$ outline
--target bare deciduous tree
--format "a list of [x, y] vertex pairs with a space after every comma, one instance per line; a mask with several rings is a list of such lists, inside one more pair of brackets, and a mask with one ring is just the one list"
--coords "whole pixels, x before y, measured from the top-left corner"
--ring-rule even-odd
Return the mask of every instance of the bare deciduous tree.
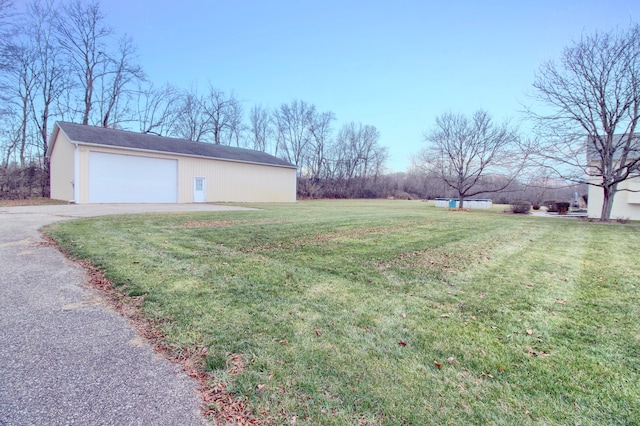
[[231, 101], [228, 113], [229, 113], [229, 145], [235, 144], [236, 147], [240, 147], [240, 142], [246, 129], [243, 118], [244, 109], [241, 101], [236, 98], [234, 93], [232, 92], [230, 96]]
[[234, 141], [238, 147], [243, 128], [242, 123], [242, 105], [233, 92], [227, 96], [225, 92], [210, 85], [208, 96], [203, 98], [203, 107], [207, 115], [214, 144], [221, 144], [225, 143], [231, 145]]
[[179, 91], [169, 84], [159, 88], [154, 87], [152, 83], [147, 86], [139, 88], [137, 95], [137, 120], [140, 133], [151, 133], [162, 136], [170, 135], [174, 132], [178, 113], [181, 95]]
[[[321, 181], [312, 182], [324, 188], [317, 192], [326, 196], [343, 198], [356, 197], [374, 197], [385, 192], [384, 189], [378, 186], [378, 178], [384, 171], [384, 166], [388, 156], [387, 148], [379, 145], [380, 133], [374, 126], [351, 122], [343, 125], [338, 132], [335, 138], [325, 146], [321, 162], [322, 168], [319, 174]], [[314, 171], [314, 167], [309, 167], [309, 171]], [[318, 158], [311, 157], [317, 163]]]
[[120, 116], [126, 111], [128, 102], [133, 93], [132, 88], [145, 78], [141, 67], [137, 62], [136, 53], [136, 49], [130, 37], [125, 36], [119, 41], [117, 55], [108, 57], [103, 64], [104, 68], [100, 73], [100, 93], [97, 99], [99, 106], [101, 127], [107, 127], [119, 124], [124, 118]]
[[228, 129], [229, 123], [229, 116], [227, 112], [229, 106], [229, 101], [223, 91], [210, 86], [208, 96], [203, 100], [203, 104], [205, 112], [208, 116], [208, 120], [210, 124], [210, 128], [213, 135], [213, 142], [218, 145], [222, 143], [223, 137], [223, 133]]
[[283, 158], [289, 162], [299, 167], [299, 173], [301, 172], [300, 167], [304, 166], [306, 151], [311, 138], [310, 128], [315, 112], [315, 106], [299, 100], [294, 100], [289, 104], [283, 104], [273, 112], [273, 120], [275, 124], [277, 133], [277, 145]]
[[211, 132], [210, 116], [207, 114], [202, 96], [198, 94], [196, 89], [192, 89], [181, 97], [179, 104], [176, 120], [175, 133], [173, 136], [193, 141], [204, 142], [206, 138]]
[[266, 152], [268, 149], [269, 141], [273, 135], [273, 130], [270, 119], [270, 114], [268, 110], [260, 105], [254, 105], [249, 112], [249, 129], [248, 146], [255, 150]]
[[3, 126], [0, 136], [3, 166], [8, 166], [10, 161], [16, 163], [20, 174], [25, 178], [20, 185], [27, 185], [24, 189], [13, 193], [32, 194], [39, 187], [42, 196], [48, 195], [48, 164], [45, 154], [48, 148], [48, 137], [52, 120], [75, 120], [80, 117], [84, 124], [112, 125], [126, 118], [122, 116], [133, 93], [130, 88], [142, 74], [140, 67], [133, 60], [135, 51], [130, 39], [123, 39], [119, 50], [114, 46], [115, 41], [97, 0], [70, 0], [63, 2], [52, 0], [29, 0], [19, 14], [13, 7], [12, 0], [0, 0], [0, 100], [0, 117]]
[[315, 114], [313, 115], [309, 130], [312, 136], [309, 148], [308, 170], [311, 180], [317, 182], [322, 178], [326, 162], [326, 158], [331, 140], [332, 129], [331, 125], [335, 119], [335, 114], [330, 111]]
[[12, 163], [17, 163], [16, 158], [16, 153], [21, 137], [19, 120], [16, 120], [16, 116], [8, 113], [3, 113], [0, 117], [2, 117], [0, 131], [0, 146], [2, 149], [2, 161], [0, 164], [0, 168], [5, 169]]
[[[57, 113], [55, 108], [64, 91], [69, 89], [69, 82], [67, 76], [67, 69], [61, 57], [55, 37], [55, 24], [59, 17], [52, 1], [42, 1], [36, 0], [27, 6], [26, 18], [27, 20], [28, 36], [33, 43], [36, 55], [34, 64], [38, 77], [37, 89], [31, 101], [31, 106], [34, 122], [37, 127], [40, 138], [39, 147], [39, 156], [44, 159], [48, 146], [49, 118]], [[48, 164], [45, 159], [44, 164], [45, 171], [48, 172]]]
[[584, 182], [603, 189], [603, 202], [600, 221], [608, 221], [619, 184], [640, 172], [640, 142], [635, 134], [640, 114], [640, 26], [635, 25], [624, 31], [613, 31], [585, 36], [579, 41], [564, 49], [558, 64], [551, 62], [542, 65], [535, 78], [536, 99], [552, 109], [550, 114], [531, 114], [544, 132], [537, 148], [540, 164], [553, 170], [557, 175], [575, 182]]
[[58, 40], [61, 47], [66, 54], [70, 66], [77, 78], [82, 90], [82, 104], [81, 108], [82, 124], [88, 125], [93, 108], [94, 94], [96, 82], [100, 79], [106, 63], [109, 59], [106, 53], [107, 41], [113, 34], [113, 30], [105, 22], [106, 18], [101, 9], [99, 1], [88, 3], [79, 0], [74, 0], [64, 6], [64, 13], [65, 19], [61, 19], [57, 30], [59, 35]]
[[9, 103], [13, 94], [13, 84], [10, 72], [11, 62], [10, 58], [12, 53], [10, 47], [13, 43], [14, 27], [11, 23], [11, 19], [13, 14], [13, 5], [11, 0], [0, 0], [0, 102], [0, 141], [0, 145], [2, 160], [0, 163], [0, 170], [5, 171], [9, 163], [10, 158], [14, 154], [16, 146], [15, 132], [9, 126], [12, 120], [12, 112]]
[[13, 10], [13, 0], [0, 0], [0, 71], [4, 71], [10, 63], [7, 57], [5, 56], [7, 47], [11, 44], [15, 31], [15, 27], [11, 24], [14, 13]]
[[339, 154], [337, 162], [341, 169], [340, 176], [350, 180], [355, 177], [361, 177], [377, 173], [377, 170], [372, 165], [378, 164], [373, 160], [376, 153], [380, 136], [378, 130], [373, 125], [364, 125], [351, 122], [344, 125], [340, 130], [336, 139], [337, 151]]
[[20, 166], [25, 167], [27, 152], [30, 139], [31, 109], [32, 102], [38, 83], [38, 73], [35, 65], [37, 58], [37, 52], [32, 45], [27, 42], [19, 42], [10, 47], [11, 52], [10, 57], [11, 62], [10, 71], [11, 80], [13, 87], [13, 93], [11, 97], [11, 104], [15, 106], [14, 111], [14, 115], [18, 123], [15, 148], [19, 154]]
[[[506, 124], [495, 124], [489, 114], [484, 111], [476, 111], [471, 118], [462, 114], [446, 113], [436, 118], [435, 125], [431, 131], [424, 134], [424, 139], [429, 145], [420, 153], [420, 157], [428, 169], [436, 173], [448, 186], [456, 191], [459, 199], [459, 207], [463, 208], [465, 198], [483, 193], [502, 191], [514, 180], [525, 165], [526, 155], [517, 152], [518, 135]], [[483, 177], [491, 174], [504, 176], [506, 179], [495, 180], [496, 186], [481, 185]]]

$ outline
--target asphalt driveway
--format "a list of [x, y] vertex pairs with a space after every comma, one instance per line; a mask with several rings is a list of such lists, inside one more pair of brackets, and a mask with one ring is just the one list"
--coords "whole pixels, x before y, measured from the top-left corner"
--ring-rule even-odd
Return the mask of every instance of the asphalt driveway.
[[197, 383], [185, 375], [179, 367], [159, 357], [136, 333], [126, 320], [103, 305], [97, 293], [83, 286], [89, 279], [83, 270], [69, 261], [55, 248], [39, 244], [42, 239], [37, 229], [53, 222], [91, 216], [132, 213], [231, 210], [235, 207], [204, 204], [122, 205], [67, 205], [12, 207], [0, 207], [0, 425], [200, 425], [206, 423], [199, 410], [200, 398], [196, 391]]

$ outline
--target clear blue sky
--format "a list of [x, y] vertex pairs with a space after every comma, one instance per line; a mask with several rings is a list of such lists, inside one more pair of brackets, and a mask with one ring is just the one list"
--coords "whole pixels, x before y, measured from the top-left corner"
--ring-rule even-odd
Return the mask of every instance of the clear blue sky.
[[255, 103], [273, 108], [297, 98], [313, 104], [321, 111], [332, 110], [337, 116], [336, 129], [346, 122], [353, 121], [376, 126], [381, 134], [381, 144], [390, 147], [389, 170], [402, 172], [409, 164], [409, 157], [422, 146], [422, 133], [431, 127], [436, 116], [447, 111], [470, 113], [480, 108], [489, 111], [496, 120], [520, 120], [523, 103], [532, 103], [525, 93], [530, 92], [535, 72], [543, 61], [557, 58], [564, 47], [584, 33], [621, 27], [640, 21], [640, 0], [576, 1], [563, 0], [509, 1], [387, 1], [223, 0], [104, 0], [102, 4], [110, 22], [118, 34], [126, 33], [132, 36], [139, 49], [140, 60], [149, 78], [158, 85], [168, 82], [185, 89], [195, 84], [204, 89], [210, 82], [219, 89], [235, 92], [245, 103], [245, 111]]

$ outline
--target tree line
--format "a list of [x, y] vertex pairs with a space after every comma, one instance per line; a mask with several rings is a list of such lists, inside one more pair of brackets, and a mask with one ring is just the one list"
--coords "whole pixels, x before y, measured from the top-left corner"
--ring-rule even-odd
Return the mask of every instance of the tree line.
[[203, 90], [195, 86], [183, 90], [169, 83], [159, 86], [148, 80], [138, 59], [136, 46], [130, 36], [118, 34], [109, 24], [100, 2], [80, 0], [32, 0], [20, 10], [9, 0], [0, 0], [1, 59], [0, 64], [0, 96], [3, 106], [0, 110], [0, 197], [48, 196], [49, 169], [45, 156], [53, 123], [58, 120], [136, 131], [200, 142], [228, 145], [264, 151], [282, 158], [297, 166], [302, 196], [356, 197], [363, 192], [362, 181], [377, 178], [383, 171], [389, 153], [380, 144], [380, 134], [374, 125], [348, 122], [335, 131], [336, 117], [332, 111], [319, 111], [313, 104], [295, 99], [271, 109], [258, 103], [248, 108], [235, 92], [220, 89], [211, 83]]
[[[465, 197], [496, 195], [505, 200], [518, 192], [532, 198], [540, 182], [564, 182], [560, 186], [589, 184], [601, 188], [604, 198], [601, 220], [609, 220], [616, 192], [633, 190], [620, 184], [640, 174], [640, 142], [635, 130], [640, 117], [640, 27], [635, 24], [626, 29], [589, 34], [565, 48], [558, 62], [549, 61], [540, 67], [533, 82], [534, 100], [545, 107], [546, 113], [536, 113], [532, 107], [526, 116], [534, 123], [535, 134], [524, 140], [508, 122], [496, 123], [488, 112], [479, 110], [469, 116], [449, 111], [437, 117], [433, 126], [422, 135], [425, 144], [415, 157], [415, 169], [405, 176], [423, 176], [423, 190], [405, 190], [405, 179], [384, 173], [389, 151], [380, 144], [380, 133], [374, 125], [344, 121], [338, 127], [336, 115], [297, 98], [273, 108], [257, 104], [249, 106], [233, 91], [223, 91], [210, 82], [206, 87], [179, 88], [169, 83], [159, 86], [149, 81], [139, 60], [135, 44], [129, 36], [115, 33], [97, 0], [32, 0], [17, 7], [11, 0], [0, 0], [0, 197], [48, 196], [49, 170], [45, 155], [53, 122], [59, 120], [137, 131], [201, 142], [229, 145], [265, 151], [288, 161], [298, 167], [298, 193], [300, 197], [323, 198], [404, 196], [455, 196], [463, 202]], [[532, 190], [517, 189], [532, 184]]]

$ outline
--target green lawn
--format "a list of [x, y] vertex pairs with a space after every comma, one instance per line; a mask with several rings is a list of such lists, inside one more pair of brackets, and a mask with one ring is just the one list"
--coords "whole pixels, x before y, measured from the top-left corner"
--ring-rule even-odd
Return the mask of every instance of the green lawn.
[[[452, 212], [420, 201], [319, 201], [257, 206], [262, 210], [210, 213], [108, 217], [61, 223], [47, 230], [71, 256], [89, 259], [126, 293], [145, 297], [141, 309], [166, 336], [166, 343], [177, 351], [186, 348], [206, 348], [208, 355], [203, 365], [219, 381], [266, 423], [328, 424], [564, 424], [569, 425], [640, 424], [640, 226], [592, 223], [571, 219], [553, 219], [504, 214], [497, 208], [490, 211]], [[231, 374], [232, 360], [243, 365], [238, 374]]]

